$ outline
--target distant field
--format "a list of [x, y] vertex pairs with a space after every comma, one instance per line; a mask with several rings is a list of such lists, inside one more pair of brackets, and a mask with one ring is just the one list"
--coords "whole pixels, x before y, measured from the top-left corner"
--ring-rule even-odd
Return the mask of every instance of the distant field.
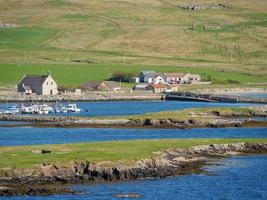
[[220, 71], [213, 69], [206, 68], [186, 67], [164, 66], [137, 65], [111, 64], [28, 64], [0, 64], [0, 85], [4, 86], [11, 85], [16, 85], [21, 78], [24, 74], [47, 74], [50, 69], [53, 76], [60, 86], [65, 86], [72, 85], [77, 86], [84, 83], [88, 81], [107, 80], [109, 79], [113, 72], [118, 71], [131, 72], [137, 75], [140, 71], [145, 70], [154, 70], [160, 72], [187, 72], [199, 74], [204, 78], [211, 77], [214, 84], [231, 84], [235, 83], [239, 84], [258, 83], [267, 81], [265, 77], [261, 77], [250, 75], [241, 74], [237, 72], [234, 73], [230, 71]]
[[[227, 80], [236, 80], [241, 83], [262, 82], [267, 75], [267, 48], [266, 44], [267, 26], [267, 0], [261, 0], [226, 0], [222, 2], [229, 5], [231, 9], [221, 10], [212, 10], [190, 11], [179, 9], [176, 5], [188, 2], [183, 0], [117, 0], [41, 0], [13, 1], [0, 0], [0, 15], [1, 23], [13, 23], [23, 27], [19, 28], [9, 29], [0, 29], [0, 63], [7, 64], [29, 64], [33, 68], [32, 72], [47, 71], [43, 64], [66, 66], [66, 73], [73, 73], [73, 77], [80, 78], [76, 81], [69, 76], [65, 79], [59, 74], [57, 69], [53, 70], [60, 84], [80, 83], [87, 79], [82, 76], [92, 79], [100, 79], [107, 78], [107, 73], [113, 70], [105, 70], [108, 63], [119, 66], [124, 70], [140, 71], [135, 66], [158, 66], [159, 71], [176, 71], [166, 66], [182, 66], [177, 71], [193, 71], [203, 73], [209, 71], [214, 77], [216, 83], [227, 83]], [[14, 77], [3, 75], [3, 66], [1, 65], [0, 83], [15, 83]], [[204, 30], [204, 24], [225, 24], [221, 30]], [[86, 70], [79, 73], [71, 70], [75, 64], [85, 64], [78, 67]], [[215, 0], [198, 0], [197, 3], [219, 3]], [[14, 76], [17, 81], [19, 73], [28, 73], [28, 71], [19, 70]], [[13, 74], [12, 67], [6, 74]], [[88, 63], [97, 63], [97, 65], [85, 65]], [[38, 63], [34, 67], [31, 63]], [[101, 70], [95, 73], [96, 68]], [[197, 27], [192, 29], [193, 24]], [[88, 71], [93, 71], [90, 75]]]
[[[7, 167], [12, 169], [21, 168], [31, 168], [38, 164], [45, 163], [54, 163], [60, 165], [65, 165], [74, 160], [87, 160], [93, 162], [109, 161], [110, 162], [123, 162], [124, 164], [131, 163], [137, 160], [148, 158], [156, 155], [152, 153], [171, 148], [184, 148], [199, 145], [218, 144], [222, 144], [238, 142], [267, 142], [267, 139], [224, 139], [195, 139], [151, 140], [120, 141], [104, 142], [83, 143], [73, 144], [51, 145], [11, 147], [0, 147], [0, 170]], [[51, 150], [52, 154], [33, 154], [31, 150], [41, 150], [39, 149]]]

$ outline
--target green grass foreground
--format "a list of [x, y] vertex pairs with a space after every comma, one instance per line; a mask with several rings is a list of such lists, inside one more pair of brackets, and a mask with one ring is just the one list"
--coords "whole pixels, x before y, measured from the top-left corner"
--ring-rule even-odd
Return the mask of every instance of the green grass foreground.
[[[111, 162], [118, 161], [125, 164], [129, 164], [135, 161], [156, 155], [152, 153], [162, 150], [173, 148], [181, 148], [199, 145], [217, 144], [221, 144], [239, 142], [267, 142], [267, 138], [261, 139], [231, 139], [225, 138], [223, 139], [185, 139], [139, 140], [122, 141], [100, 142], [81, 143], [69, 144], [46, 145], [32, 146], [2, 147], [0, 147], [0, 169], [26, 169], [33, 168], [35, 165], [43, 163], [53, 163], [59, 165], [66, 165], [74, 160], [87, 160], [93, 162], [98, 162], [107, 161]], [[36, 154], [32, 153], [32, 150], [42, 150], [40, 149], [51, 150], [52, 154]]]

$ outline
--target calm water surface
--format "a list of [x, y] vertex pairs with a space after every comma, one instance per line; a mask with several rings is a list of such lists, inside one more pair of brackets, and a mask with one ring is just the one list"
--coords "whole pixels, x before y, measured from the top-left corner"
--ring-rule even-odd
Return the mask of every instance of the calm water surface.
[[207, 167], [207, 171], [215, 175], [201, 175], [179, 176], [171, 178], [154, 180], [146, 180], [107, 184], [83, 185], [74, 186], [75, 189], [85, 193], [81, 195], [62, 195], [42, 197], [29, 197], [25, 196], [21, 197], [1, 198], [0, 199], [29, 200], [55, 200], [53, 199], [62, 200], [90, 200], [104, 200], [112, 199], [116, 200], [121, 198], [116, 198], [115, 195], [121, 193], [125, 194], [134, 193], [142, 195], [140, 199], [157, 200], [167, 199], [172, 200], [182, 199], [183, 200], [234, 200], [267, 200], [267, 155], [258, 155], [256, 156], [246, 156], [234, 157], [218, 161], [219, 165]]
[[[67, 113], [69, 114], [60, 113], [55, 115], [64, 115], [87, 116], [104, 116], [125, 115], [144, 114], [144, 113], [164, 111], [177, 110], [188, 108], [205, 107], [235, 107], [250, 106], [254, 106], [258, 104], [229, 103], [221, 103], [199, 102], [194, 102], [172, 101], [110, 101], [106, 102], [76, 102], [77, 106], [83, 110], [81, 113]], [[13, 104], [0, 104], [0, 109], [4, 109], [8, 107], [8, 106]]]
[[[143, 199], [174, 199], [192, 200], [223, 199], [228, 200], [242, 199], [246, 200], [258, 199], [260, 200], [267, 199], [267, 155], [258, 155], [256, 156], [246, 156], [234, 157], [218, 161], [220, 165], [214, 165], [207, 167], [208, 172], [217, 175], [201, 175], [179, 176], [166, 179], [136, 181], [107, 184], [85, 185], [79, 185], [73, 186], [77, 191], [85, 192], [81, 195], [61, 195], [41, 197], [30, 197], [26, 196], [14, 197], [0, 197], [0, 200], [12, 199], [17, 200], [64, 200], [68, 199], [77, 200], [119, 199], [114, 196], [119, 193], [136, 193], [141, 195]], [[267, 138], [267, 128], [235, 128], [213, 129], [208, 128], [187, 130], [169, 129], [102, 129], [84, 128], [80, 129], [52, 128], [35, 128], [30, 127], [10, 128], [0, 128], [0, 146], [2, 146], [66, 143], [104, 141], [139, 139], [160, 139], [183, 138]], [[78, 115], [95, 116], [118, 115], [143, 114], [143, 113], [169, 110], [175, 110], [196, 107], [245, 106], [256, 104], [205, 103], [197, 102], [157, 101], [149, 101], [145, 102], [77, 102], [78, 106], [89, 112], [83, 112]], [[0, 109], [8, 105], [6, 104], [0, 104]]]
[[213, 129], [209, 128], [193, 129], [184, 130], [176, 129], [106, 129], [84, 128], [75, 129], [73, 128], [41, 128], [23, 127], [18, 128], [0, 128], [0, 146], [10, 146], [44, 144], [68, 143], [83, 142], [108, 141], [117, 140], [149, 139], [162, 139], [185, 138], [267, 138], [267, 127], [261, 128], [223, 128]]

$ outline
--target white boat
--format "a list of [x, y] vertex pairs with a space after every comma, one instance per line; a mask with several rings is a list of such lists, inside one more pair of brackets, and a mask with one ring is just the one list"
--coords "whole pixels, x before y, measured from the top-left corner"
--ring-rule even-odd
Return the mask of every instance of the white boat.
[[22, 114], [34, 114], [35, 110], [36, 110], [34, 106], [21, 106], [20, 111]]
[[62, 112], [66, 112], [64, 113], [69, 112], [77, 112], [75, 113], [80, 112], [81, 112], [81, 109], [77, 107], [78, 106], [74, 103], [75, 104], [69, 104], [66, 106], [62, 108]]
[[45, 104], [43, 104], [44, 105], [41, 105], [40, 110], [42, 113], [43, 114], [47, 114], [55, 112], [54, 111], [53, 107], [51, 107]]
[[18, 106], [16, 105], [12, 105], [8, 107], [6, 111], [8, 114], [16, 114], [20, 112], [20, 110]]

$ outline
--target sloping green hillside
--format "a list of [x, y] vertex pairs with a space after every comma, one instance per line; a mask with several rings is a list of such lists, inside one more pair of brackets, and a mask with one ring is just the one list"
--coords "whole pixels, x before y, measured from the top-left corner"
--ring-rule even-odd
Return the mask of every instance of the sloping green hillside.
[[[227, 9], [209, 9], [194, 11], [182, 9], [176, 6], [186, 3], [217, 3], [219, 1], [209, 0], [188, 1], [182, 0], [76, 0], [29, 0], [25, 1], [15, 0], [0, 0], [0, 25], [6, 23], [18, 25], [18, 28], [0, 28], [0, 63], [34, 64], [56, 63], [68, 65], [73, 63], [91, 65], [95, 63], [109, 64], [124, 63], [134, 65], [181, 66], [207, 70], [210, 69], [222, 73], [236, 74], [255, 80], [251, 82], [266, 82], [267, 72], [267, 36], [267, 0], [261, 0], [254, 1], [248, 0], [225, 0], [219, 3], [225, 3], [231, 7]], [[205, 30], [204, 25], [211, 26], [221, 26], [220, 30]], [[5, 65], [0, 65], [1, 69]]]

